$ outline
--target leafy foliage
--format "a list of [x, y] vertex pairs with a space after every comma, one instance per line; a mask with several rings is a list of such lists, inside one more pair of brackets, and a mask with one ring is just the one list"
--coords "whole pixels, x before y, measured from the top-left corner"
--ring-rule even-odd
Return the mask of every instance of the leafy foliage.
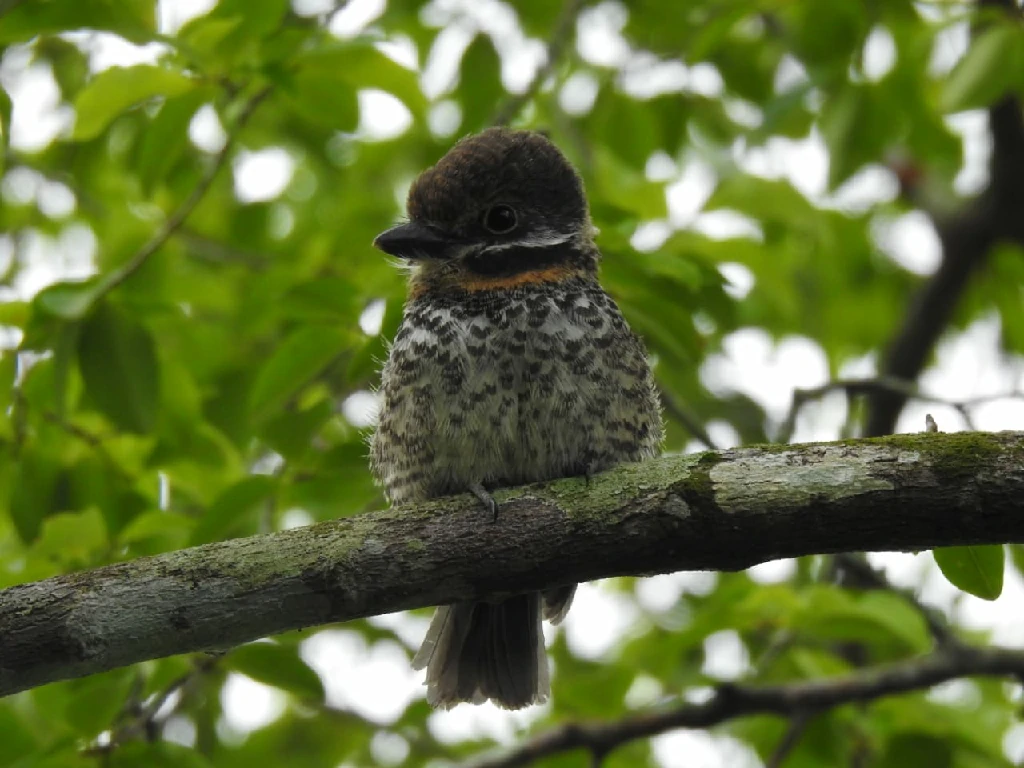
[[[875, 230], [927, 199], [962, 207], [954, 182], [964, 163], [963, 141], [945, 118], [1024, 91], [1024, 26], [1005, 12], [978, 13], [967, 3], [709, 0], [587, 4], [548, 79], [527, 86], [515, 39], [548, 40], [559, 23], [558, 3], [495, 4], [493, 16], [440, 3], [393, 3], [355, 34], [338, 23], [341, 9], [313, 17], [284, 0], [223, 0], [178, 28], [159, 23], [154, 0], [25, 0], [0, 4], [0, 45], [13, 78], [30, 66], [52, 80], [74, 126], [36, 149], [12, 143], [12, 98], [0, 89], [4, 184], [0, 241], [0, 586], [216, 540], [351, 514], [384, 503], [367, 472], [362, 413], [401, 311], [404, 277], [369, 245], [399, 215], [405, 186], [460, 136], [487, 126], [518, 89], [531, 88], [513, 124], [546, 130], [582, 171], [604, 255], [603, 280], [649, 346], [669, 408], [668, 450], [692, 449], [708, 424], [744, 443], [777, 437], [781, 415], [736, 382], [712, 383], [714, 363], [738, 330], [779, 342], [801, 337], [820, 350], [830, 373], [886, 347], [922, 279], [885, 253]], [[423, 765], [478, 753], [491, 739], [445, 737], [421, 698], [384, 718], [332, 692], [347, 681], [323, 678], [305, 647], [307, 633], [243, 647], [209, 659], [171, 658], [38, 689], [0, 701], [0, 765], [47, 766]], [[708, 590], [686, 589], [661, 610], [639, 608], [630, 579], [606, 586], [639, 617], [621, 641], [597, 662], [556, 636], [554, 699], [533, 729], [571, 718], [612, 717], [716, 681], [702, 665], [724, 633], [732, 633], [750, 660], [739, 673], [756, 682], [814, 679], [927, 652], [932, 642], [921, 614], [896, 594], [835, 586], [822, 559], [808, 559], [781, 583], [762, 584], [747, 574], [720, 574]], [[785, 765], [1004, 766], [1002, 739], [1020, 702], [1001, 684], [975, 683], [964, 701], [916, 695], [837, 709], [812, 720]], [[996, 314], [1007, 353], [1024, 353], [1021, 249], [1003, 244], [956, 317], [956, 325]], [[1003, 547], [938, 550], [934, 558], [953, 584], [985, 599], [999, 596], [1005, 568], [1022, 569], [1024, 558], [1018, 545], [1005, 565]], [[273, 688], [285, 708], [249, 734], [233, 730], [226, 691], [246, 677]], [[828, 168], [819, 185], [786, 169], [765, 173], [752, 158], [809, 137], [823, 145]], [[787, 729], [780, 719], [756, 716], [719, 729], [768, 761]], [[406, 638], [377, 621], [346, 626], [362, 656], [412, 656]], [[152, 61], [101, 68], [89, 52], [98, 32], [158, 51]], [[244, 168], [269, 155], [286, 159], [281, 189], [250, 189]], [[933, 63], [948, 32], [979, 22], [967, 51], [950, 69]], [[657, 764], [651, 744], [636, 741], [606, 757], [607, 766]], [[882, 174], [891, 190], [861, 202], [850, 192], [861, 174]], [[67, 265], [41, 266], [40, 249], [89, 263], [90, 278], [69, 277]], [[674, 185], [695, 168], [714, 181]], [[583, 765], [582, 756], [569, 754], [544, 765]], [[843, 433], [855, 432], [862, 414], [851, 408]], [[892, 49], [885, 66], [870, 64], [880, 47]]]

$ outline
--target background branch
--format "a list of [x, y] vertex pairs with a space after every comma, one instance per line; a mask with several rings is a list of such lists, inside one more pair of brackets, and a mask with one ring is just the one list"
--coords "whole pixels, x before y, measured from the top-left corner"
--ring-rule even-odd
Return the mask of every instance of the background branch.
[[1024, 541], [1024, 432], [992, 434], [933, 434], [676, 456], [621, 467], [587, 481], [572, 479], [495, 493], [502, 511], [496, 524], [483, 517], [473, 496], [457, 497], [381, 511], [278, 533], [220, 542], [0, 590], [0, 695], [166, 655], [223, 648], [287, 630], [425, 606], [496, 596], [619, 575], [643, 575], [690, 569], [735, 570], [777, 558], [856, 550], [923, 550], [936, 546]]
[[[993, 149], [989, 165], [990, 182], [987, 188], [958, 215], [935, 221], [943, 252], [942, 263], [910, 303], [902, 325], [895, 334], [882, 359], [880, 371], [883, 376], [912, 381], [920, 375], [938, 339], [947, 328], [973, 274], [984, 266], [994, 246], [1001, 242], [1011, 242], [1024, 245], [1024, 187], [1019, 182], [1024, 176], [1024, 117], [1019, 99], [1007, 96], [988, 110]], [[871, 396], [866, 435], [891, 434], [908, 396], [896, 391], [877, 390]], [[980, 8], [1001, 8], [1007, 13], [1019, 15], [1020, 10], [1014, 0], [979, 0]]]
[[630, 741], [653, 736], [679, 728], [707, 728], [737, 718], [757, 714], [772, 714], [801, 718], [810, 712], [820, 712], [848, 703], [870, 701], [887, 696], [927, 688], [946, 681], [967, 676], [1019, 676], [1024, 670], [1024, 651], [998, 649], [963, 648], [939, 652], [928, 656], [834, 678], [767, 686], [727, 685], [719, 687], [714, 696], [704, 704], [685, 704], [663, 712], [649, 713], [609, 723], [568, 723], [534, 737], [503, 756], [470, 763], [473, 768], [516, 768], [557, 753], [577, 749], [604, 754]]

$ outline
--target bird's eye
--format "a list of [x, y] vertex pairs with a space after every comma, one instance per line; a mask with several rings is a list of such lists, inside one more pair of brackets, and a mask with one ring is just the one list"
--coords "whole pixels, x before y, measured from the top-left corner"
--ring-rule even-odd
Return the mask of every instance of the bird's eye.
[[509, 206], [504, 204], [499, 204], [491, 207], [486, 213], [484, 217], [484, 225], [492, 234], [505, 234], [512, 231], [517, 225], [517, 216], [515, 210]]

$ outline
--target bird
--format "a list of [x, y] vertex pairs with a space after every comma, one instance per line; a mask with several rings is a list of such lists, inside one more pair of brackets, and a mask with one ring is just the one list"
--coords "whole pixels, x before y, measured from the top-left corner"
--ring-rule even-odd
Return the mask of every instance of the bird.
[[[381, 372], [379, 421], [370, 439], [370, 466], [392, 505], [469, 492], [476, 495], [500, 537], [499, 511], [491, 490], [565, 477], [587, 478], [616, 464], [654, 458], [664, 437], [660, 402], [645, 347], [597, 279], [600, 256], [581, 177], [557, 146], [540, 132], [492, 128], [462, 139], [413, 181], [407, 196], [407, 220], [379, 234], [373, 245], [411, 268], [403, 316]], [[461, 703], [491, 701], [503, 709], [518, 709], [546, 701], [551, 692], [541, 619], [559, 623], [569, 610], [577, 586], [567, 585], [492, 601], [465, 602], [437, 608], [412, 667], [426, 670], [427, 701], [444, 710]]]

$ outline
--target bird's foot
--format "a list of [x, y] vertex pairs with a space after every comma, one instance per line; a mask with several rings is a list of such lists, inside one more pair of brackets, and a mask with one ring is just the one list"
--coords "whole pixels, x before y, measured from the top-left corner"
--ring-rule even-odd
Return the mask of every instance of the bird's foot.
[[481, 484], [477, 483], [469, 486], [469, 489], [483, 505], [485, 510], [489, 515], [492, 521], [496, 521], [498, 516], [498, 504], [487, 490]]

